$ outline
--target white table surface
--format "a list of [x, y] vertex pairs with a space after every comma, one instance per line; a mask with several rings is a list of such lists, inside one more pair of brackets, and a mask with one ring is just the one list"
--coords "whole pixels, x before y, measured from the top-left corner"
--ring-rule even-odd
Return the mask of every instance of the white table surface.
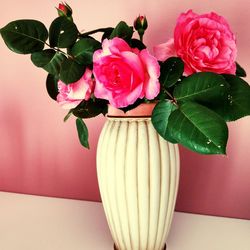
[[[101, 203], [64, 199], [25, 195], [4, 192], [0, 192], [0, 250], [112, 250], [113, 244], [108, 228]], [[167, 250], [250, 250], [250, 220], [231, 219], [219, 217], [196, 215], [176, 212], [174, 218], [171, 231], [169, 237]]]

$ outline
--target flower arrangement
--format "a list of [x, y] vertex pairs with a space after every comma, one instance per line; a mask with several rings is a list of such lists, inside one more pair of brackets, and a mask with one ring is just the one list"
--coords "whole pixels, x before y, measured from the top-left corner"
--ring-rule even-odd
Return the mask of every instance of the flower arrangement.
[[[20, 20], [12, 21], [0, 30], [2, 38], [10, 50], [20, 54], [31, 54], [31, 60], [35, 66], [40, 67], [48, 72], [46, 83], [48, 93], [51, 98], [57, 101], [61, 107], [68, 110], [65, 121], [73, 114], [76, 118], [76, 125], [80, 141], [83, 146], [89, 148], [88, 137], [88, 130], [83, 119], [94, 117], [100, 114], [106, 115], [109, 104], [126, 112], [143, 103], [156, 102], [152, 115], [152, 123], [159, 134], [165, 139], [173, 143], [179, 143], [194, 151], [204, 154], [225, 154], [228, 135], [228, 130], [226, 122], [233, 121], [250, 114], [250, 88], [247, 82], [241, 78], [247, 76], [244, 70], [236, 61], [237, 49], [235, 36], [225, 18], [215, 13], [211, 13], [199, 15], [190, 10], [178, 17], [173, 37], [165, 43], [155, 46], [152, 54], [143, 42], [144, 34], [149, 25], [145, 16], [138, 16], [131, 27], [124, 21], [119, 22], [116, 27], [101, 28], [81, 34], [73, 20], [71, 7], [65, 3], [61, 3], [57, 9], [59, 15], [51, 24], [48, 31], [44, 24], [36, 20]], [[103, 33], [100, 41], [94, 38], [95, 33]], [[133, 37], [136, 30], [140, 39]]]

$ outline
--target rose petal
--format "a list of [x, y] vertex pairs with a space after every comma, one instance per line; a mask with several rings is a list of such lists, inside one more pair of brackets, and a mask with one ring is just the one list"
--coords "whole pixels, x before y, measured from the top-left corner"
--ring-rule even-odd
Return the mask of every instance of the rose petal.
[[168, 59], [170, 57], [176, 56], [176, 52], [174, 43], [174, 39], [172, 38], [165, 43], [164, 43], [154, 46], [153, 50], [154, 54], [158, 61], [164, 61]]
[[59, 93], [57, 96], [57, 101], [62, 108], [66, 109], [70, 109], [74, 108], [84, 100], [89, 100], [93, 91], [94, 87], [94, 81], [92, 78], [92, 72], [88, 67], [85, 71], [85, 72], [81, 78], [76, 82], [70, 84], [66, 84], [59, 80], [58, 83], [58, 87]]
[[133, 104], [140, 96], [142, 92], [143, 88], [143, 84], [141, 83], [131, 92], [127, 92], [120, 94], [122, 95], [113, 96], [110, 100], [110, 104], [115, 107], [118, 108], [126, 107]]
[[150, 100], [155, 98], [159, 93], [160, 89], [160, 84], [158, 79], [160, 75], [160, 67], [158, 63], [156, 58], [149, 54], [148, 50], [146, 49], [145, 49], [141, 51], [140, 56], [145, 66], [146, 69], [147, 67], [147, 75], [145, 78], [145, 82], [143, 87], [145, 95], [146, 98]]
[[131, 68], [135, 71], [135, 75], [137, 75], [140, 79], [142, 82], [144, 79], [144, 71], [143, 66], [139, 57], [135, 54], [129, 51], [125, 51], [121, 53], [121, 55], [123, 62], [127, 64]]
[[96, 81], [96, 85], [94, 91], [94, 96], [98, 98], [109, 100], [109, 91], [104, 87], [103, 83], [101, 83], [97, 78]]

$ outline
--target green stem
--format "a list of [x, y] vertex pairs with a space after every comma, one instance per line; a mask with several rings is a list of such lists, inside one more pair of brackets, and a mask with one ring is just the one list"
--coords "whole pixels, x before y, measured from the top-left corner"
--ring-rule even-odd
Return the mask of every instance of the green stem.
[[113, 28], [109, 27], [107, 28], [100, 28], [87, 32], [79, 34], [79, 37], [83, 37], [99, 32], [105, 32]]
[[139, 34], [140, 40], [143, 44], [143, 34]]
[[163, 90], [165, 94], [169, 96], [174, 104], [177, 105], [178, 105], [176, 99], [165, 89]]
[[72, 59], [74, 59], [73, 56], [72, 56], [58, 48], [50, 46], [49, 44], [45, 42], [46, 45], [50, 48], [63, 54], [68, 57]]
[[142, 29], [140, 29], [136, 32], [138, 32], [139, 36], [141, 42], [143, 42], [143, 38], [145, 31]]

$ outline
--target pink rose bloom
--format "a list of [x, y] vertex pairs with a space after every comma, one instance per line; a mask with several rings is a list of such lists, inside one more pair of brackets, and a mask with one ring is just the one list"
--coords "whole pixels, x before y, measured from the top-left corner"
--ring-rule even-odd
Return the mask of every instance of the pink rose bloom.
[[93, 66], [93, 71], [96, 81], [96, 86], [93, 94], [98, 98], [109, 100], [110, 104], [116, 108], [125, 107], [134, 103], [139, 98], [153, 99], [159, 94], [160, 86], [158, 79], [160, 74], [160, 68], [156, 58], [149, 54], [147, 48], [140, 51], [137, 49], [133, 49], [122, 39], [117, 37], [110, 40], [105, 39], [102, 44], [102, 49], [95, 51], [93, 58], [94, 68]]
[[207, 14], [199, 15], [190, 10], [185, 13], [182, 13], [177, 20], [177, 22], [174, 33], [174, 39], [170, 39], [167, 43], [158, 45], [154, 49], [155, 56], [159, 61], [163, 61], [172, 56], [178, 56], [184, 61], [185, 67], [185, 74], [189, 75], [196, 72], [208, 72], [236, 74], [236, 65], [235, 63], [237, 52], [235, 37], [230, 28], [226, 20], [222, 17], [212, 12]]
[[81, 78], [76, 82], [68, 84], [67, 85], [60, 80], [58, 82], [58, 87], [59, 93], [57, 96], [57, 102], [65, 109], [70, 109], [74, 108], [84, 100], [89, 100], [93, 92], [94, 86], [94, 81], [92, 78], [92, 72], [88, 67], [85, 71], [85, 72]]

